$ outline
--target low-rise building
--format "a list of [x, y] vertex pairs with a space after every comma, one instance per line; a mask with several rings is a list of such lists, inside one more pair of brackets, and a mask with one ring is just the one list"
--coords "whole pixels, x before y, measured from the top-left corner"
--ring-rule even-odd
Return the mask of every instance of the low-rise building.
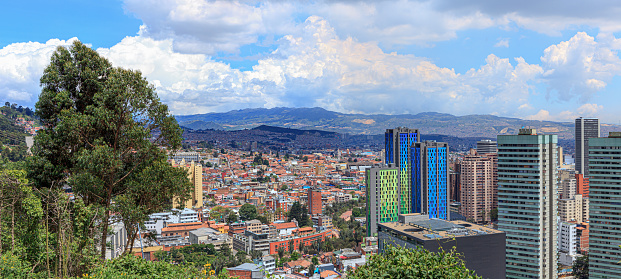
[[224, 245], [232, 246], [232, 238], [229, 237], [228, 234], [223, 234], [213, 229], [209, 228], [200, 228], [189, 232], [189, 239], [191, 244], [210, 244], [214, 245], [215, 249], [218, 250]]
[[245, 263], [235, 267], [227, 268], [230, 277], [234, 278], [243, 279], [261, 279], [265, 277], [265, 273], [259, 265], [249, 263]]

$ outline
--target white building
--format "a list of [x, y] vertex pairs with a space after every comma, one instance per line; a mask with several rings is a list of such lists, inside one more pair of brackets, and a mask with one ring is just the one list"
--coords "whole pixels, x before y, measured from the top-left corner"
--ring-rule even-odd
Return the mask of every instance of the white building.
[[578, 243], [577, 228], [576, 230], [577, 225], [572, 223], [564, 222], [560, 222], [558, 228], [558, 236], [559, 258], [559, 263], [566, 266], [572, 266], [576, 258], [580, 256], [577, 252]]

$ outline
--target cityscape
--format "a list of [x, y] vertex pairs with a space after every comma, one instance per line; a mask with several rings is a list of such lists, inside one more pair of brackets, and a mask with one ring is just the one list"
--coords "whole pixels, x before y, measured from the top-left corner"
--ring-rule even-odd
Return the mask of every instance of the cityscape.
[[329, 279], [339, 278], [562, 279], [621, 279], [621, 118], [617, 109], [621, 99], [621, 34], [621, 3], [594, 2], [494, 3], [483, 1], [300, 1], [124, 0], [96, 3], [76, 1], [50, 2], [35, 0], [31, 3], [7, 3], [0, 17], [6, 27], [0, 39], [0, 151], [0, 278], [150, 278]]

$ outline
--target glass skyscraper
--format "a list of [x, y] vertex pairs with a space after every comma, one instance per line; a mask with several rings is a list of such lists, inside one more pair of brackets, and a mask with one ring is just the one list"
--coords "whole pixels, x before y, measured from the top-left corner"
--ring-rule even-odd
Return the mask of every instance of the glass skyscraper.
[[589, 255], [589, 278], [621, 278], [621, 233], [621, 132], [611, 132], [609, 138], [590, 138], [589, 143], [589, 161], [590, 183], [589, 188], [590, 210]]
[[420, 135], [418, 129], [412, 129], [399, 127], [394, 129], [387, 129], [385, 133], [385, 164], [394, 164], [399, 170], [399, 212], [402, 214], [407, 214], [412, 212], [411, 195], [411, 174], [410, 149], [413, 144], [420, 141]]
[[412, 213], [417, 213], [428, 214], [430, 218], [437, 218], [446, 220], [450, 220], [450, 211], [448, 207], [448, 200], [449, 196], [448, 189], [448, 143], [427, 141], [414, 144], [411, 151], [411, 157], [412, 165], [411, 170], [412, 184], [410, 198], [411, 196]]
[[558, 196], [557, 151], [557, 135], [537, 135], [535, 129], [520, 129], [519, 135], [498, 135], [498, 202], [499, 230], [506, 231], [506, 278], [530, 278], [553, 279], [557, 278], [557, 215], [556, 205]]

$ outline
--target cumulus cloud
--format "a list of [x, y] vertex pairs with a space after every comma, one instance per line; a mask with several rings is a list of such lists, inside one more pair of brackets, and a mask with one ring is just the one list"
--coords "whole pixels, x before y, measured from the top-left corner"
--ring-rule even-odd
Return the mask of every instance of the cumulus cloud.
[[569, 2], [556, 0], [542, 2], [531, 0], [516, 2], [480, 0], [476, 1], [458, 1], [442, 0], [424, 1], [412, 0], [390, 1], [275, 1], [259, 2], [255, 1], [165, 0], [124, 0], [125, 9], [143, 21], [145, 25], [144, 34], [156, 39], [173, 39], [174, 49], [185, 53], [197, 53], [214, 54], [220, 51], [237, 52], [240, 46], [259, 42], [261, 36], [268, 34], [277, 36], [292, 34], [304, 27], [298, 18], [316, 15], [326, 19], [335, 27], [339, 36], [344, 37], [352, 36], [363, 42], [377, 42], [381, 47], [390, 48], [413, 44], [431, 46], [436, 42], [455, 39], [459, 31], [494, 27], [507, 28], [519, 27], [550, 35], [561, 36], [561, 31], [578, 26], [587, 26], [608, 33], [621, 31], [621, 3], [603, 0]]
[[237, 53], [241, 46], [258, 42], [259, 36], [267, 34], [282, 34], [290, 31], [295, 25], [293, 17], [293, 5], [286, 2], [267, 2], [259, 4], [249, 2], [235, 1], [181, 0], [177, 1], [157, 0], [125, 0], [125, 9], [134, 14], [144, 22], [145, 26], [140, 34], [159, 40], [172, 39], [175, 51], [185, 53], [193, 53], [214, 54], [220, 51]]
[[543, 68], [545, 72], [544, 77], [550, 88], [561, 100], [569, 100], [576, 97], [583, 103], [587, 101], [598, 91], [604, 88], [613, 76], [621, 74], [621, 60], [617, 53], [618, 49], [614, 44], [598, 42], [594, 38], [583, 32], [579, 32], [569, 40], [551, 46], [544, 50], [544, 54], [541, 58]]
[[457, 113], [480, 113], [494, 110], [514, 111], [519, 105], [527, 102], [531, 86], [529, 82], [542, 73], [541, 67], [527, 63], [521, 58], [515, 58], [515, 65], [508, 60], [490, 54], [481, 68], [471, 70], [464, 74], [457, 74], [451, 69], [439, 67], [426, 59], [415, 56], [384, 52], [376, 43], [362, 42], [350, 37], [342, 39], [324, 18], [312, 16], [305, 21], [300, 32], [295, 35], [287, 35], [278, 41], [278, 48], [266, 57], [258, 61], [251, 71], [241, 72], [202, 54], [183, 54], [175, 52], [173, 40], [158, 40], [140, 36], [127, 38], [112, 48], [98, 50], [117, 65], [139, 69], [156, 85], [163, 100], [169, 102], [174, 113], [184, 114], [252, 107], [299, 106], [320, 106], [328, 109], [345, 112], [380, 113], [409, 113], [432, 110]]
[[586, 117], [591, 117], [596, 116], [602, 109], [603, 111], [603, 107], [602, 105], [594, 104], [584, 104], [577, 109], [577, 111], [581, 116]]
[[40, 91], [39, 80], [44, 69], [49, 62], [52, 53], [57, 47], [70, 45], [76, 38], [67, 40], [51, 39], [44, 43], [33, 42], [21, 43], [14, 43], [0, 49], [0, 98], [12, 102], [17, 102], [21, 105], [33, 106]]

